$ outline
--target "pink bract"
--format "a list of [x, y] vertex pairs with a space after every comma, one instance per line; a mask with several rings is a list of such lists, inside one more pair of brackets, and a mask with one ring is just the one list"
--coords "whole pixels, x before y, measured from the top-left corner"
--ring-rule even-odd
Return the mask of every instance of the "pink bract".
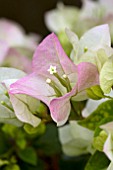
[[[36, 52], [35, 52], [32, 64], [33, 68], [33, 73], [19, 80], [10, 86], [10, 94], [26, 94], [36, 98], [42, 101], [47, 104], [50, 110], [52, 118], [56, 122], [58, 126], [63, 125], [68, 119], [71, 110], [71, 106], [70, 99], [74, 96], [86, 89], [92, 86], [99, 84], [99, 78], [98, 71], [95, 65], [94, 65], [90, 63], [80, 63], [79, 65], [75, 65], [68, 57], [65, 53], [57, 37], [54, 33], [52, 33], [43, 40], [41, 44], [37, 47]], [[59, 77], [63, 79], [63, 75], [66, 75], [69, 81], [71, 87], [70, 91], [67, 91], [65, 87], [61, 84], [60, 80], [57, 79], [54, 74], [50, 74], [48, 71], [51, 65], [56, 67], [57, 73]], [[54, 88], [53, 88], [45, 81], [49, 78], [51, 80], [61, 93], [62, 95], [58, 97], [55, 92]]]

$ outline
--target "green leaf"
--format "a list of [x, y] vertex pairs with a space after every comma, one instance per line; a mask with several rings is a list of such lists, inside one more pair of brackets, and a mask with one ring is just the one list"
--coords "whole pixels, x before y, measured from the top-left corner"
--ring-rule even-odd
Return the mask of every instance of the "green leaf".
[[94, 136], [93, 145], [96, 150], [103, 151], [103, 148], [106, 140], [108, 136], [107, 132], [101, 128], [100, 129], [101, 125], [102, 125], [113, 121], [113, 116], [108, 116], [110, 117], [104, 118], [102, 119], [99, 124], [96, 128], [94, 134]]
[[52, 123], [48, 124], [47, 124], [45, 133], [36, 140], [35, 141], [34, 145], [38, 148], [43, 150], [43, 152], [47, 155], [51, 155], [61, 152], [61, 147], [58, 136], [58, 130], [56, 126]]
[[10, 164], [9, 163], [9, 161], [7, 160], [0, 159], [0, 167], [6, 165]]
[[108, 136], [106, 132], [103, 130], [99, 133], [99, 135], [95, 137], [94, 136], [93, 145], [96, 150], [103, 151], [103, 147], [106, 140]]
[[[7, 141], [8, 141], [8, 137], [4, 135], [4, 133], [0, 131], [0, 155], [1, 155], [5, 153], [6, 153], [10, 146]], [[1, 128], [1, 127], [0, 126], [0, 128]]]
[[92, 155], [87, 164], [85, 168], [85, 170], [102, 170], [108, 167], [110, 161], [108, 159], [104, 153], [97, 151], [93, 154], [95, 155]]
[[24, 149], [26, 146], [27, 141], [26, 141], [25, 137], [25, 133], [23, 133], [22, 128], [18, 128], [15, 126], [8, 124], [4, 124], [6, 125], [3, 125], [2, 129], [4, 133], [6, 133], [7, 136], [13, 138], [11, 139], [15, 140], [16, 145], [21, 149]]
[[99, 134], [102, 130], [103, 129], [99, 127], [102, 125], [113, 121], [113, 116], [111, 114], [111, 116], [103, 118], [99, 123], [95, 130], [94, 137], [98, 136]]
[[95, 85], [97, 86], [93, 86], [90, 88], [86, 89], [87, 94], [91, 99], [95, 100], [99, 100], [103, 98], [105, 98], [104, 94], [102, 90], [99, 85]]
[[63, 155], [62, 156], [60, 162], [60, 170], [84, 170], [84, 168], [90, 156], [89, 154], [87, 154], [83, 155], [74, 157], [70, 157]]
[[95, 85], [97, 86], [92, 86], [91, 89], [95, 95], [96, 95], [101, 98], [105, 97], [104, 96], [104, 94], [102, 90], [99, 85]]
[[36, 110], [35, 111], [37, 116], [42, 119], [48, 119], [49, 118], [50, 120], [50, 115], [48, 113], [48, 109], [47, 105], [46, 105], [40, 101], [40, 103]]
[[69, 41], [65, 33], [65, 31], [61, 31], [63, 32], [58, 33], [58, 37], [60, 41], [63, 48], [68, 56], [70, 56], [71, 50], [72, 50], [72, 46]]
[[13, 164], [8, 166], [3, 170], [20, 170], [20, 168], [17, 164]]
[[101, 70], [100, 75], [100, 85], [104, 93], [107, 94], [105, 93], [110, 93], [111, 89], [111, 88], [113, 85], [113, 56], [111, 57], [106, 61]]
[[27, 141], [26, 140], [22, 135], [22, 137], [18, 136], [20, 137], [17, 137], [16, 142], [17, 146], [21, 149], [25, 149], [26, 145], [27, 145]]
[[2, 127], [3, 132], [7, 134], [8, 135], [9, 135], [13, 138], [14, 138], [17, 131], [17, 127], [9, 124], [4, 124]]
[[35, 128], [28, 124], [25, 124], [24, 126], [24, 130], [30, 135], [34, 134], [41, 135], [45, 132], [46, 128], [45, 124], [41, 123], [40, 122], [39, 126], [38, 126]]
[[105, 102], [104, 102], [98, 106], [98, 108], [94, 111], [93, 111], [91, 115], [86, 118], [86, 119], [79, 121], [79, 124], [92, 130], [95, 130], [97, 126], [98, 128], [99, 124], [102, 120], [102, 119], [107, 118], [110, 116], [113, 116], [113, 100], [109, 100]]
[[36, 166], [34, 166], [30, 164], [26, 163], [21, 160], [19, 161], [19, 165], [21, 169], [22, 170], [44, 170], [45, 169], [45, 165], [43, 161], [39, 159], [38, 158], [38, 162]]
[[37, 158], [36, 151], [31, 147], [29, 147], [23, 150], [19, 150], [18, 152], [18, 156], [20, 157], [20, 159], [27, 163], [31, 164], [32, 165], [36, 165], [37, 163]]

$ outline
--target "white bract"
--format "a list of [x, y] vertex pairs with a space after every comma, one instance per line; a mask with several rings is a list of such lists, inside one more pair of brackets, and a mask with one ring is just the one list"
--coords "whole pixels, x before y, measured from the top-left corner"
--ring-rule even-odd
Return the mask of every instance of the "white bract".
[[103, 151], [107, 156], [110, 160], [111, 162], [107, 170], [112, 170], [113, 166], [113, 122], [107, 122], [109, 123], [100, 126], [101, 128], [105, 130], [108, 134], [107, 140], [105, 142], [104, 146]]
[[59, 128], [59, 136], [63, 151], [66, 155], [71, 156], [78, 156], [83, 154], [92, 153], [93, 153], [92, 145], [93, 135], [93, 131], [87, 129], [79, 125], [78, 125], [76, 121], [70, 121], [69, 125], [65, 125], [64, 127]]
[[39, 118], [33, 115], [37, 109], [40, 103], [39, 101], [29, 96], [25, 95], [18, 95], [20, 94], [14, 95], [10, 95], [9, 93], [9, 98], [6, 94], [5, 96], [6, 93], [9, 89], [10, 85], [16, 81], [17, 81], [17, 79], [21, 78], [26, 75], [25, 74], [25, 73], [19, 70], [11, 68], [0, 68], [0, 83], [3, 83], [1, 84], [0, 85], [0, 98], [1, 102], [0, 107], [0, 122], [8, 123], [13, 124], [17, 126], [19, 126], [23, 124], [24, 123], [26, 123], [30, 124], [35, 127], [38, 126], [41, 121]]

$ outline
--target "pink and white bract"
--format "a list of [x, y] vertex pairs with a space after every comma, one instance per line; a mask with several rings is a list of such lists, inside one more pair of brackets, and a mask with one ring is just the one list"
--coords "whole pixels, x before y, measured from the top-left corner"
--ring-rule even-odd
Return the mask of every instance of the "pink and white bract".
[[[12, 21], [5, 19], [0, 19], [0, 51], [1, 49], [0, 58], [0, 65], [5, 66], [9, 66], [17, 68], [22, 70], [28, 73], [32, 72], [31, 71], [31, 61], [30, 56], [31, 58], [32, 54], [36, 48], [37, 44], [39, 40], [39, 38], [36, 34], [26, 35], [24, 29], [18, 24]], [[17, 64], [20, 63], [22, 64]]]
[[72, 97], [78, 94], [88, 88], [95, 85], [99, 84], [99, 78], [98, 71], [95, 65], [92, 64], [87, 62], [87, 63], [84, 62], [77, 65], [74, 64], [68, 57], [65, 53], [61, 46], [61, 45], [57, 37], [54, 33], [52, 33], [44, 39], [40, 45], [37, 48], [33, 58], [32, 66], [33, 72], [29, 75], [19, 80], [10, 86], [10, 94], [26, 94], [38, 99], [46, 103], [50, 110], [51, 114], [51, 116], [58, 126], [63, 125], [68, 119], [71, 109], [71, 97]]

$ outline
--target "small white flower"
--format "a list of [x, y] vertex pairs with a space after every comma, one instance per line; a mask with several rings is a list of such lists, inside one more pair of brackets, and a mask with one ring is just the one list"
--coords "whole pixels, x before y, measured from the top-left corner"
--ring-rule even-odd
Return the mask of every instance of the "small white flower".
[[50, 67], [47, 71], [51, 74], [57, 73], [56, 68], [56, 66], [54, 66], [50, 65]]

